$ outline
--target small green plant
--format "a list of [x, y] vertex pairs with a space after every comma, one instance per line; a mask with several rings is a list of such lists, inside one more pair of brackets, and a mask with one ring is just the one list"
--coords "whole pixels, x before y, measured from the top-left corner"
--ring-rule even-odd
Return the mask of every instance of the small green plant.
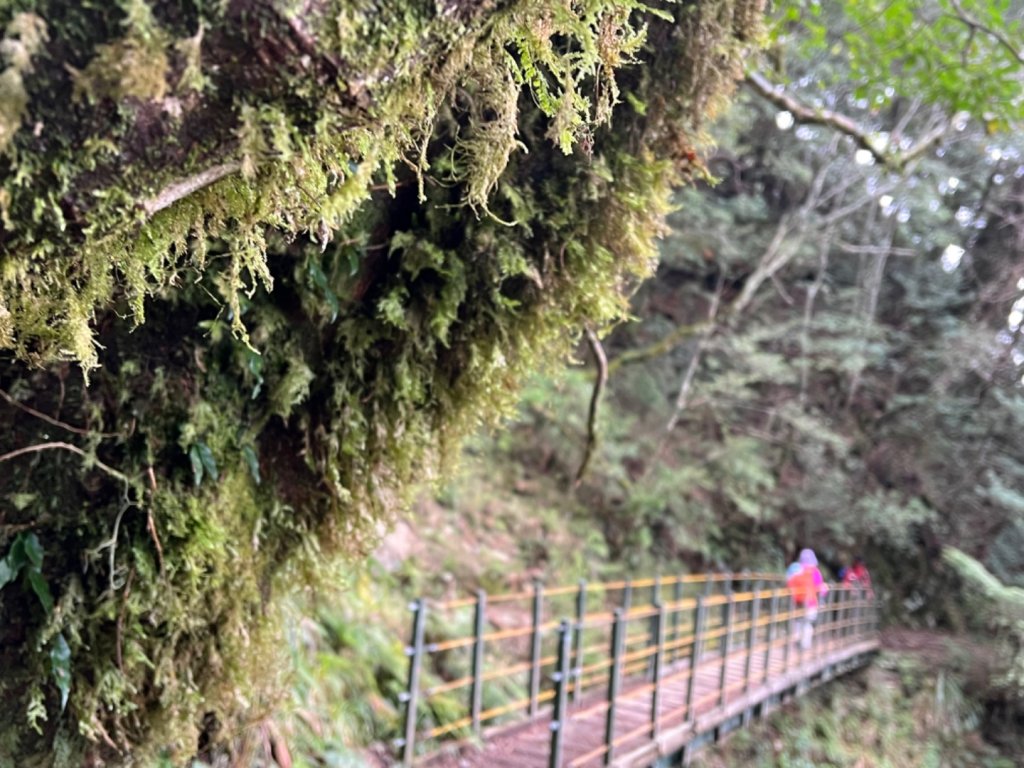
[[[48, 620], [53, 617], [54, 601], [48, 584], [42, 573], [42, 565], [44, 553], [37, 536], [34, 532], [21, 532], [15, 538], [7, 554], [0, 562], [0, 590], [17, 581], [19, 575], [36, 596]], [[71, 651], [62, 632], [56, 632], [47, 643], [49, 658], [50, 674], [60, 693], [60, 711], [63, 712], [66, 707], [71, 687]], [[45, 720], [45, 713], [40, 716]]]

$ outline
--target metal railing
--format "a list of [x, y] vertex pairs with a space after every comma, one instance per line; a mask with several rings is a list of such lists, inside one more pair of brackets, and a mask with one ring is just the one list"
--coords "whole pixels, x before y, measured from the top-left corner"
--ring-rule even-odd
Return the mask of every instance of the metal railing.
[[[442, 601], [414, 600], [407, 689], [400, 697], [405, 705], [403, 736], [395, 742], [404, 765], [411, 766], [418, 755], [454, 741], [483, 738], [489, 727], [541, 717], [551, 719], [549, 766], [563, 766], [565, 724], [604, 713], [604, 744], [565, 763], [573, 768], [598, 758], [609, 765], [620, 748], [656, 738], [664, 727], [692, 720], [703, 707], [724, 706], [728, 698], [767, 681], [774, 666], [785, 672], [830, 648], [856, 643], [877, 629], [874, 601], [860, 591], [834, 587], [820, 604], [813, 647], [808, 651], [793, 647], [795, 625], [804, 612], [794, 607], [783, 577], [774, 573], [688, 575], [551, 587], [535, 582], [530, 590], [488, 596], [483, 590], [473, 597]], [[650, 718], [626, 731], [617, 730], [617, 707], [621, 700], [649, 699]], [[712, 691], [698, 689], [695, 670], [718, 664], [718, 683]], [[685, 686], [685, 702], [670, 708], [661, 701], [663, 691], [671, 685]], [[743, 671], [738, 681], [728, 677], [736, 665]]]

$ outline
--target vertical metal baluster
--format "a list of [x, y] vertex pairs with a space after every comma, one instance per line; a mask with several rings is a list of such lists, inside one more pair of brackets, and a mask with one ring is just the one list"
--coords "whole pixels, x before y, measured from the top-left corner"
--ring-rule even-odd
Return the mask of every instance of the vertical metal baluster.
[[697, 670], [700, 657], [701, 636], [703, 632], [704, 620], [704, 603], [705, 599], [703, 595], [697, 597], [694, 613], [693, 626], [693, 639], [691, 648], [690, 667], [687, 687], [686, 710], [686, 721], [692, 723], [695, 717], [694, 705], [695, 703]]
[[665, 646], [665, 630], [666, 610], [664, 604], [659, 602], [656, 606], [655, 627], [654, 639], [656, 651], [654, 656], [651, 729], [651, 738], [655, 739], [659, 736], [660, 724], [660, 712], [661, 680], [663, 673], [663, 669]]
[[472, 661], [472, 683], [470, 701], [472, 728], [473, 733], [479, 737], [481, 733], [481, 725], [480, 716], [482, 705], [484, 646], [484, 635], [486, 623], [486, 592], [478, 589], [474, 618], [474, 628], [475, 634]]
[[672, 610], [672, 631], [671, 635], [673, 642], [673, 647], [670, 659], [674, 662], [679, 656], [679, 647], [674, 643], [679, 639], [680, 633], [679, 629], [682, 610], [679, 605], [682, 600], [684, 592], [684, 583], [681, 575], [678, 575], [673, 588], [673, 601], [675, 605]]
[[541, 625], [542, 621], [543, 593], [543, 585], [539, 579], [534, 581], [534, 588], [532, 612], [531, 653], [529, 683], [529, 708], [528, 713], [530, 717], [536, 716], [539, 709], [539, 693], [541, 672], [540, 667], [542, 643]]
[[790, 662], [794, 637], [795, 615], [797, 609], [791, 593], [787, 593], [785, 600], [787, 608], [787, 622], [786, 641], [783, 653], [783, 669], [784, 673], [788, 673], [790, 668]]
[[553, 718], [550, 725], [551, 733], [551, 738], [548, 764], [549, 768], [561, 768], [563, 759], [563, 746], [567, 720], [567, 695], [570, 682], [570, 648], [572, 636], [569, 623], [564, 620], [560, 623], [558, 638], [558, 656], [557, 669], [553, 676], [555, 692]]
[[757, 636], [757, 623], [759, 619], [760, 611], [760, 581], [753, 591], [753, 595], [751, 603], [750, 625], [748, 635], [748, 644], [744, 675], [744, 692], [749, 694], [751, 683], [752, 664]]
[[[661, 604], [661, 578], [659, 574], [655, 579], [652, 588], [651, 607], [657, 610]], [[654, 613], [651, 617], [649, 624], [649, 638], [648, 647], [655, 647], [657, 643], [657, 629], [658, 615]], [[655, 661], [653, 657], [649, 660], [648, 669], [648, 673], [653, 681], [655, 672]]]
[[420, 677], [423, 653], [426, 604], [422, 598], [413, 602], [410, 607], [413, 613], [412, 645], [406, 651], [410, 658], [406, 708], [406, 715], [404, 727], [403, 752], [402, 762], [404, 766], [412, 766], [414, 757]]
[[769, 679], [773, 647], [776, 637], [776, 626], [778, 615], [778, 596], [776, 588], [771, 587], [770, 610], [770, 618], [767, 630], [767, 647], [765, 655], [764, 672], [762, 680], [764, 683]]
[[583, 653], [584, 627], [586, 615], [586, 605], [587, 583], [586, 579], [580, 579], [576, 601], [576, 620], [574, 630], [574, 647], [572, 667], [573, 684], [571, 688], [571, 699], [574, 703], [579, 700], [583, 683], [582, 670], [584, 663]]
[[610, 765], [614, 758], [614, 736], [616, 708], [621, 682], [621, 670], [623, 646], [627, 629], [626, 613], [621, 608], [615, 610], [612, 634], [612, 643], [611, 648], [612, 662], [609, 675], [609, 681], [607, 699], [608, 705], [606, 715], [605, 742], [604, 765]]
[[725, 705], [726, 699], [726, 691], [728, 684], [728, 668], [729, 656], [732, 644], [734, 619], [735, 598], [731, 588], [731, 583], [728, 583], [728, 593], [726, 605], [726, 633], [724, 637], [724, 646], [722, 652], [722, 664], [719, 683], [719, 695], [718, 704], [720, 707]]

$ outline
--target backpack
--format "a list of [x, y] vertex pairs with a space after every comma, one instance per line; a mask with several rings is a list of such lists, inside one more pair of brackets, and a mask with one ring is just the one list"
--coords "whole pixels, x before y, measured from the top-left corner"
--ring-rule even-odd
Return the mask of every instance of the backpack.
[[800, 571], [795, 573], [788, 578], [787, 585], [791, 592], [796, 605], [801, 606], [813, 601], [815, 589], [814, 585], [813, 572], [812, 568], [802, 568]]

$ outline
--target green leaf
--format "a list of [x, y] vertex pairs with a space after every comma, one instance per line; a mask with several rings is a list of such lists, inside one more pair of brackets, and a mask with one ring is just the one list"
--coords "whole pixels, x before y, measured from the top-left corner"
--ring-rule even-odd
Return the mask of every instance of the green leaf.
[[215, 482], [220, 478], [215, 460], [211, 450], [206, 443], [200, 441], [194, 446], [197, 450], [198, 456], [205, 471]]
[[0, 589], [1, 589], [16, 578], [18, 570], [11, 567], [6, 557], [2, 560], [0, 560]]
[[258, 397], [264, 383], [264, 378], [262, 373], [264, 362], [262, 355], [250, 349], [247, 349], [247, 366], [256, 381], [251, 394], [252, 399]]
[[29, 562], [25, 551], [24, 534], [19, 534], [16, 538], [10, 549], [6, 558], [12, 570], [16, 572]]
[[46, 580], [44, 579], [39, 570], [33, 567], [28, 569], [27, 576], [29, 582], [33, 590], [39, 599], [48, 617], [52, 614], [53, 608], [53, 598]]
[[247, 445], [242, 447], [242, 455], [256, 484], [259, 485], [261, 481], [260, 471], [258, 458], [254, 449]]
[[321, 290], [332, 312], [331, 323], [336, 320], [340, 310], [340, 304], [337, 297], [329, 286], [328, 280], [319, 263], [315, 261], [310, 261], [309, 266], [309, 272], [315, 286]]
[[50, 651], [50, 663], [51, 673], [61, 694], [61, 711], [63, 712], [66, 707], [71, 686], [71, 677], [70, 662], [71, 656], [70, 649], [62, 633], [58, 633], [54, 639]]
[[201, 483], [203, 478], [203, 465], [196, 445], [193, 445], [189, 451], [189, 457], [194, 479], [194, 485], [198, 487]]
[[23, 538], [23, 544], [25, 553], [29, 561], [38, 568], [42, 565], [43, 551], [37, 536], [33, 531], [28, 533], [19, 535], [19, 538]]

